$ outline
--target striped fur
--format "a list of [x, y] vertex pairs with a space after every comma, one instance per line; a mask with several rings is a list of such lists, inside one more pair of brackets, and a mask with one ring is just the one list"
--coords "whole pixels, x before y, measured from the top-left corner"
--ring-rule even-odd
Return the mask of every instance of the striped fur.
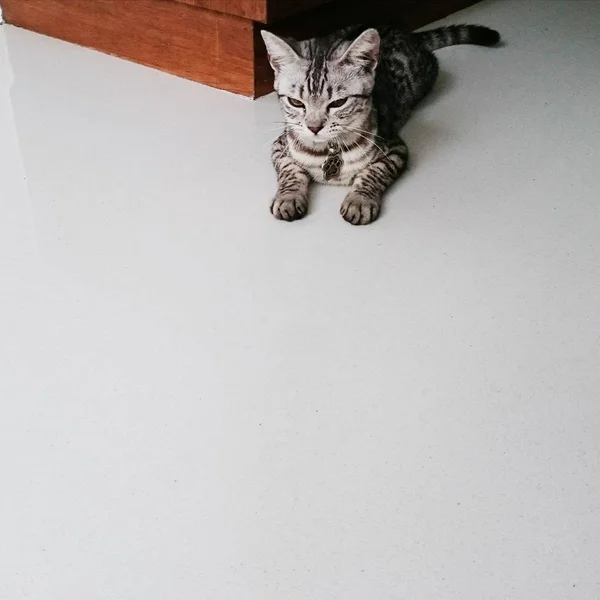
[[428, 50], [433, 51], [449, 46], [463, 44], [470, 44], [484, 46], [494, 46], [499, 42], [500, 36], [497, 32], [486, 27], [477, 25], [453, 25], [428, 31], [413, 34], [414, 39]]
[[[268, 32], [263, 34], [275, 76], [275, 84], [286, 120], [285, 132], [273, 144], [272, 159], [277, 173], [278, 189], [270, 209], [276, 218], [289, 221], [301, 218], [307, 213], [310, 181], [352, 186], [341, 207], [342, 218], [355, 225], [370, 223], [378, 217], [384, 192], [400, 176], [407, 164], [408, 150], [398, 133], [413, 108], [432, 88], [438, 73], [438, 63], [432, 51], [449, 45], [462, 44], [493, 45], [499, 41], [499, 33], [481, 26], [460, 25], [407, 35], [394, 27], [384, 27], [377, 30], [360, 27], [345, 28], [325, 38], [304, 41], [284, 40]], [[322, 167], [332, 148], [339, 148], [343, 162], [339, 175], [325, 181]]]

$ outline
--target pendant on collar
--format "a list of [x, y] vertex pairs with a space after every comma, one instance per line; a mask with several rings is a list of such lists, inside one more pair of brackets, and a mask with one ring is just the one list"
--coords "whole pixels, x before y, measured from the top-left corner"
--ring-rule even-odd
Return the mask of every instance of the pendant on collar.
[[325, 180], [332, 179], [340, 174], [343, 163], [341, 148], [338, 142], [330, 142], [327, 147], [328, 155], [321, 168], [322, 168], [323, 175]]

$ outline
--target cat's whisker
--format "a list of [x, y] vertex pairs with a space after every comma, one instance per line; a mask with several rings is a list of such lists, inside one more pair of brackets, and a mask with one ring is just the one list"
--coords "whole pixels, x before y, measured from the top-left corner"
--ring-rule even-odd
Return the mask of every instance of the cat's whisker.
[[261, 150], [265, 149], [266, 147], [275, 143], [277, 139], [286, 132], [294, 128], [290, 124], [286, 123], [284, 128], [275, 128], [270, 130], [266, 130], [266, 132], [278, 131], [278, 134], [273, 138], [268, 140], [268, 141], [261, 145]]
[[369, 163], [371, 159], [365, 150], [362, 146], [358, 144], [359, 143], [355, 141], [353, 142], [354, 146], [355, 146], [361, 150], [365, 158]]
[[377, 138], [382, 140], [385, 141], [385, 140], [386, 139], [372, 131], [359, 128], [350, 125], [346, 125], [348, 126], [344, 126], [349, 130], [358, 133], [366, 134], [373, 137], [373, 138]]
[[294, 151], [298, 151], [299, 149], [296, 144], [298, 143], [296, 138], [291, 137], [293, 138], [288, 137], [288, 143], [291, 142], [292, 148]]
[[[358, 144], [358, 142], [354, 140], [350, 140], [353, 146], [351, 147], [356, 147], [360, 149], [364, 156], [367, 163], [371, 162], [372, 158], [373, 157], [370, 157], [362, 146]], [[350, 147], [349, 149], [347, 142], [346, 144], [345, 140], [341, 143], [345, 143], [344, 144], [348, 150], [349, 153], [350, 151]]]
[[270, 140], [269, 140], [260, 146], [260, 150], [262, 151], [266, 149], [270, 146], [272, 146], [279, 137], [280, 136], [278, 136], [274, 138]]
[[350, 149], [348, 145], [342, 137], [341, 136], [340, 140], [339, 140], [349, 154], [350, 150]]
[[273, 128], [262, 130], [263, 133], [270, 133], [276, 131], [283, 133], [285, 130], [285, 128], [277, 127], [275, 128]]
[[371, 131], [358, 128], [349, 126], [346, 126], [353, 129], [354, 131], [372, 135], [373, 136], [385, 142], [385, 138]]
[[347, 129], [352, 132], [361, 137], [369, 142], [381, 152], [384, 156], [385, 157], [387, 157], [387, 152], [386, 152], [372, 139], [363, 134], [348, 127]]

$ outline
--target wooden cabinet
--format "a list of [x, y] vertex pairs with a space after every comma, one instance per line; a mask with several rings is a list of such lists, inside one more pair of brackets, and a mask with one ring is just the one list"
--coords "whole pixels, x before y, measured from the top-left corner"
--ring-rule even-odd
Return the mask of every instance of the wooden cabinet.
[[359, 22], [395, 22], [412, 29], [474, 3], [473, 0], [0, 0], [5, 20], [11, 24], [128, 59], [215, 87], [251, 97], [257, 97], [272, 90], [272, 75], [259, 29], [266, 27], [282, 34], [304, 37], [323, 34], [342, 25]]
[[258, 22], [268, 24], [327, 3], [332, 0], [176, 0], [176, 1], [202, 8], [249, 19]]

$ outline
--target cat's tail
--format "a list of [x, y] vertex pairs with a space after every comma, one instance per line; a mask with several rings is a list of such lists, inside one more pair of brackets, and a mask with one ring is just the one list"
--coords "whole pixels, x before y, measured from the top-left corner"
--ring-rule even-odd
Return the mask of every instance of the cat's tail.
[[417, 41], [426, 47], [428, 50], [433, 51], [447, 46], [463, 44], [470, 44], [484, 46], [492, 46], [497, 44], [500, 40], [500, 34], [496, 31], [487, 27], [479, 25], [463, 25], [453, 25], [413, 34]]

